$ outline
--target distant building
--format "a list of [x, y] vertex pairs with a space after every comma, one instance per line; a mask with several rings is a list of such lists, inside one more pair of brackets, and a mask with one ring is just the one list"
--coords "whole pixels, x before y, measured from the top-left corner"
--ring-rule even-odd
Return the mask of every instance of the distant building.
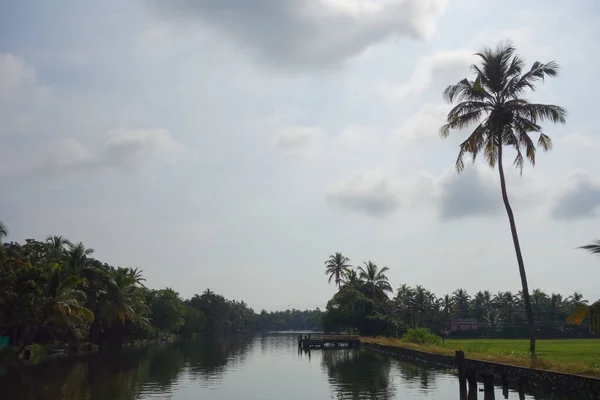
[[478, 330], [478, 323], [477, 319], [467, 318], [461, 319], [457, 318], [455, 319], [451, 319], [443, 323], [442, 329], [442, 333], [446, 334], [446, 335], [452, 332], [461, 331], [465, 331]]

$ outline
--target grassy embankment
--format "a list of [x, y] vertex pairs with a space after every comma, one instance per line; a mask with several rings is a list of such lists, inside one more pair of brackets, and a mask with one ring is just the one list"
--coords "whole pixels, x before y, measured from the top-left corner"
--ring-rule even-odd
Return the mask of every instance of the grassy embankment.
[[536, 342], [537, 358], [532, 360], [528, 354], [529, 340], [493, 339], [479, 339], [447, 340], [441, 345], [421, 345], [405, 342], [399, 339], [379, 337], [375, 338], [362, 337], [361, 341], [406, 348], [447, 355], [454, 355], [455, 351], [460, 349], [464, 351], [467, 358], [503, 363], [520, 366], [568, 373], [586, 375], [600, 378], [600, 339], [539, 340]]

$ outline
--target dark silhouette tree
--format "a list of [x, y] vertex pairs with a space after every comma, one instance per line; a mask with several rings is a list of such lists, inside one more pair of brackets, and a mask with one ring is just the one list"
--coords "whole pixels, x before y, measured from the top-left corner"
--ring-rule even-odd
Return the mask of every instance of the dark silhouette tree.
[[[448, 86], [444, 93], [445, 98], [449, 103], [459, 102], [448, 114], [446, 124], [440, 128], [441, 137], [447, 138], [451, 129], [460, 129], [477, 124], [467, 139], [460, 144], [456, 165], [457, 172], [462, 172], [464, 168], [464, 155], [471, 154], [473, 163], [481, 152], [491, 168], [498, 167], [502, 197], [508, 217], [521, 279], [523, 297], [530, 333], [530, 353], [535, 356], [535, 327], [526, 273], [514, 216], [508, 197], [503, 166], [503, 148], [507, 146], [517, 152], [513, 164], [521, 173], [526, 159], [534, 166], [537, 146], [546, 151], [552, 148], [552, 141], [542, 130], [541, 123], [547, 121], [558, 123], [565, 123], [566, 110], [561, 107], [554, 105], [531, 103], [523, 96], [527, 90], [535, 90], [535, 84], [547, 77], [555, 77], [558, 72], [558, 65], [553, 61], [546, 63], [534, 62], [530, 69], [523, 73], [524, 63], [515, 52], [515, 47], [503, 45], [493, 49], [486, 49], [476, 55], [481, 58], [481, 63], [471, 67], [476, 77], [472, 80], [464, 79], [456, 84]], [[536, 146], [530, 134], [539, 133]]]
[[326, 271], [326, 275], [330, 275], [328, 281], [331, 284], [332, 278], [338, 287], [341, 287], [342, 282], [346, 279], [349, 270], [351, 266], [349, 263], [349, 258], [344, 256], [341, 252], [337, 252], [334, 254], [330, 255], [328, 259], [325, 261]]

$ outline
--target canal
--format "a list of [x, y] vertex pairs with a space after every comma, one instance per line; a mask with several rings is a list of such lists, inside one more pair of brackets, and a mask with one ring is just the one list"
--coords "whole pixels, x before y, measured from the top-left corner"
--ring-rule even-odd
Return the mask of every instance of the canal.
[[[24, 366], [0, 369], [0, 398], [10, 400], [51, 400], [60, 399], [77, 400], [162, 399], [183, 400], [201, 399], [205, 400], [336, 399], [460, 399], [458, 379], [450, 372], [398, 360], [364, 349], [349, 349], [298, 351], [296, 334], [269, 334], [259, 336], [221, 340], [198, 340], [125, 349], [115, 354], [99, 354], [83, 357], [58, 357], [36, 366]], [[502, 389], [498, 387], [494, 395], [496, 399], [563, 399], [567, 397], [549, 393], [521, 396], [515, 392], [502, 393]], [[491, 398], [490, 394], [476, 393], [480, 399]]]

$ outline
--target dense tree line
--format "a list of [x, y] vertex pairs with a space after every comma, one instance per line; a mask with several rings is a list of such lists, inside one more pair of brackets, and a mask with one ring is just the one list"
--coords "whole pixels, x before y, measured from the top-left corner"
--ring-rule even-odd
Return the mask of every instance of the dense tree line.
[[[326, 262], [326, 273], [339, 289], [327, 305], [324, 321], [325, 329], [331, 331], [355, 331], [367, 335], [378, 334], [399, 335], [408, 328], [425, 327], [438, 334], [449, 329], [453, 321], [460, 319], [476, 319], [476, 329], [451, 332], [453, 336], [526, 337], [529, 333], [525, 306], [522, 293], [480, 291], [471, 295], [463, 288], [439, 297], [421, 285], [413, 287], [405, 284], [400, 285], [394, 293], [385, 273], [389, 268], [380, 268], [370, 261], [356, 268], [351, 267], [349, 259], [340, 253], [334, 253]], [[554, 293], [548, 294], [537, 288], [530, 293], [537, 337], [570, 337], [587, 335], [590, 317], [584, 315], [585, 327], [570, 323], [569, 319], [577, 310], [588, 311], [592, 308], [580, 293], [565, 295]]]
[[29, 239], [22, 243], [1, 243], [7, 232], [6, 227], [0, 223], [0, 336], [8, 336], [10, 344], [22, 350], [32, 343], [66, 343], [74, 349], [85, 343], [89, 346], [118, 347], [130, 341], [163, 337], [174, 333], [186, 336], [228, 334], [266, 330], [319, 329], [321, 313], [318, 309], [313, 311], [255, 312], [243, 301], [229, 300], [207, 289], [202, 293], [184, 301], [172, 288], [152, 290], [144, 286], [145, 280], [141, 270], [108, 265], [92, 257], [94, 251], [79, 243], [74, 243], [61, 236], [50, 236], [44, 241]]

